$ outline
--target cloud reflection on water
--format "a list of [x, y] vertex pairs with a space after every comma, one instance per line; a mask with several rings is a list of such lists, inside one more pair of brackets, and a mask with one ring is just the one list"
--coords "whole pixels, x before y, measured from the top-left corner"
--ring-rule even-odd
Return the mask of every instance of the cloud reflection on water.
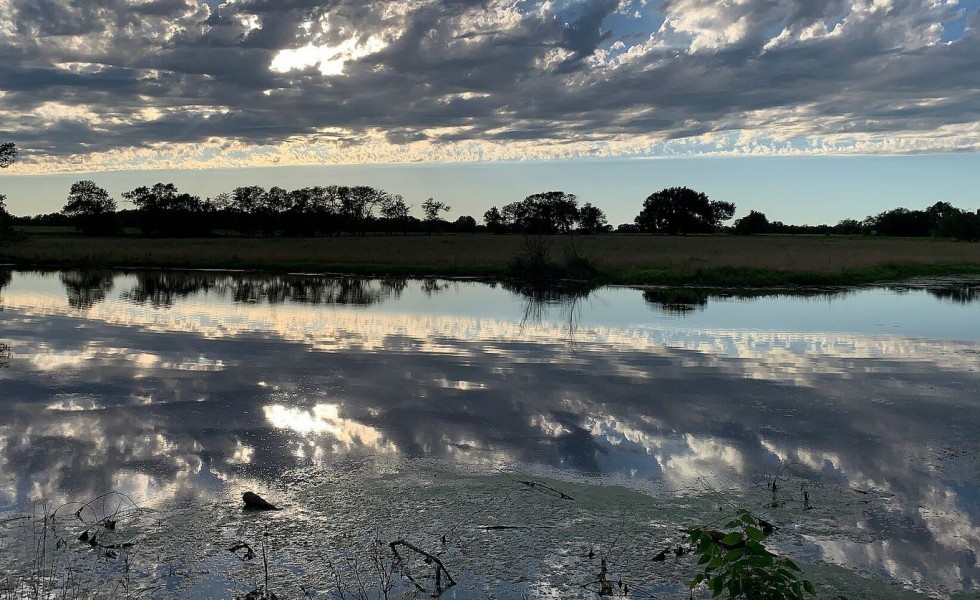
[[[812, 539], [827, 560], [887, 571], [900, 580], [923, 570], [934, 586], [969, 587], [980, 577], [977, 480], [935, 471], [941, 448], [975, 448], [980, 424], [976, 343], [879, 335], [687, 328], [683, 322], [618, 324], [592, 321], [587, 305], [580, 311], [574, 346], [568, 345], [566, 323], [543, 316], [537, 323], [461, 314], [424, 314], [364, 298], [400, 298], [414, 289], [371, 282], [335, 288], [356, 293], [275, 292], [276, 300], [245, 302], [209, 287], [138, 303], [109, 297], [83, 311], [60, 295], [32, 292], [19, 279], [4, 290], [3, 335], [16, 349], [13, 368], [0, 371], [3, 397], [0, 407], [0, 504], [22, 504], [35, 497], [66, 500], [119, 489], [149, 502], [174, 496], [218, 494], [227, 481], [255, 477], [271, 479], [292, 466], [313, 464], [328, 471], [339, 456], [392, 453], [494, 467], [524, 465], [562, 469], [686, 493], [699, 490], [705, 475], [722, 487], [739, 487], [783, 463], [793, 463], [792, 473], [817, 485], [877, 490], [895, 497], [882, 511], [846, 525], [871, 527], [884, 538], [870, 541], [824, 535]], [[359, 304], [284, 301], [295, 297], [355, 297]], [[598, 294], [608, 303], [637, 302], [639, 293]], [[116, 278], [106, 290], [131, 290], [130, 280]], [[479, 288], [503, 302], [509, 292]], [[964, 467], [977, 475], [976, 456]]]

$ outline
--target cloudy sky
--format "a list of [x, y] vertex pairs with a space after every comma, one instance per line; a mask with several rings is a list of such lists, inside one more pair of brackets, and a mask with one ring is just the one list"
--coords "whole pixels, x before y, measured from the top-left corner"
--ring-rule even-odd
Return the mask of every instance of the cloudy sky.
[[614, 223], [632, 219], [646, 194], [671, 185], [695, 186], [718, 198], [789, 221], [833, 221], [903, 204], [916, 208], [941, 199], [970, 209], [979, 202], [969, 173], [980, 171], [980, 0], [226, 0], [0, 0], [0, 141], [16, 142], [22, 159], [0, 177], [11, 213], [28, 214], [58, 210], [72, 180], [93, 178], [116, 194], [146, 182], [174, 181], [187, 191], [208, 196], [244, 183], [294, 185], [361, 182], [403, 194], [416, 204], [431, 194], [454, 205], [454, 214], [473, 213], [557, 186], [604, 207]]

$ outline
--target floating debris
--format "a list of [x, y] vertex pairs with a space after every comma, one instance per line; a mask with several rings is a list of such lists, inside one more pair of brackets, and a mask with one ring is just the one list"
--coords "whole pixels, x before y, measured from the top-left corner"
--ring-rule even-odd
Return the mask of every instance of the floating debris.
[[254, 510], [279, 510], [281, 509], [272, 504], [253, 492], [249, 491], [244, 493], [242, 497], [245, 505], [245, 509]]

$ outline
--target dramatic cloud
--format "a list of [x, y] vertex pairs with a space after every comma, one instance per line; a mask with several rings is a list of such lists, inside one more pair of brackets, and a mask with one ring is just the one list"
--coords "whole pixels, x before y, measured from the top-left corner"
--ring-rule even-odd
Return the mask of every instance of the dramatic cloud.
[[894, 153], [980, 149], [980, 17], [974, 0], [745, 0], [723, 3], [706, 0], [407, 0], [230, 0], [224, 3], [181, 0], [0, 0], [0, 131], [25, 151], [20, 171], [350, 162], [487, 160], [594, 155], [663, 155], [713, 153]]

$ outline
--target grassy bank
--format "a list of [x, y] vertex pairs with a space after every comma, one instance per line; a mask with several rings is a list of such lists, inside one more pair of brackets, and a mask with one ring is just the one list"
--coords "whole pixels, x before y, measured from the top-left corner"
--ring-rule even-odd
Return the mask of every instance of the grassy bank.
[[[605, 283], [734, 286], [844, 285], [903, 279], [916, 276], [980, 275], [980, 244], [924, 239], [880, 239], [834, 236], [703, 236], [669, 237], [638, 235], [555, 237], [548, 240], [551, 256], [559, 262], [571, 252], [594, 265], [598, 278]], [[10, 240], [0, 245], [0, 261], [24, 267], [140, 267], [268, 270], [408, 276], [506, 276], [508, 264], [524, 249], [522, 236], [467, 235], [373, 236], [306, 239], [227, 238], [180, 239], [100, 238], [34, 235], [24, 239]]]

